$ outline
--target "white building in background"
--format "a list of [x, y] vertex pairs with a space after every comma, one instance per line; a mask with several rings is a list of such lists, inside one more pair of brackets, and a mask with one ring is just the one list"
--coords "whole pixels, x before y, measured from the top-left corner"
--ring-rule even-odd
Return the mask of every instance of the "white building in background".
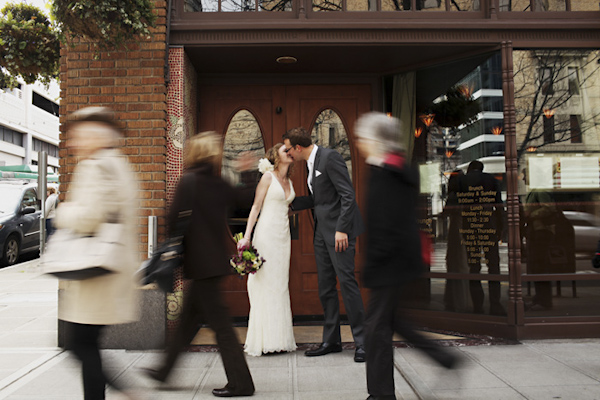
[[47, 88], [38, 83], [31, 85], [21, 84], [18, 88], [0, 90], [0, 166], [23, 165], [37, 165], [38, 151], [46, 151], [48, 155], [48, 165], [52, 170], [57, 171], [59, 158], [58, 148], [59, 140], [59, 84], [54, 82]]

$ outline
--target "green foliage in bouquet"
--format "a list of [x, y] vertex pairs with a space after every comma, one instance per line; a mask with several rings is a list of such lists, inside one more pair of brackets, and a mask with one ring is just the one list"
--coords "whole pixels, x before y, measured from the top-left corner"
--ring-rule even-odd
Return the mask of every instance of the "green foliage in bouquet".
[[122, 47], [128, 41], [138, 36], [146, 36], [150, 34], [149, 28], [155, 26], [156, 18], [154, 11], [154, 2], [150, 0], [129, 0], [125, 1], [117, 0], [53, 0], [52, 7], [52, 14], [56, 21], [57, 26], [65, 37], [90, 39], [98, 48], [109, 50]]
[[47, 85], [53, 79], [57, 78], [59, 73], [60, 43], [58, 35], [52, 26], [48, 18], [37, 7], [21, 3], [9, 3], [0, 10], [0, 87], [5, 88], [11, 88], [16, 86], [18, 77], [22, 78], [25, 83], [30, 84], [38, 81]]

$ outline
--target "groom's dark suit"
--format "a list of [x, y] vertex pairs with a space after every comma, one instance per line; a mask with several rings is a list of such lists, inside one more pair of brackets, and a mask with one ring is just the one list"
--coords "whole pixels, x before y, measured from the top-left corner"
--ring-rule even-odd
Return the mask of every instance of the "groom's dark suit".
[[[336, 150], [318, 147], [312, 172], [311, 184], [313, 189], [312, 195], [297, 197], [292, 203], [292, 209], [298, 210], [314, 208], [314, 246], [318, 275], [319, 295], [324, 311], [324, 321], [323, 342], [333, 344], [341, 342], [339, 301], [336, 285], [336, 277], [338, 278], [344, 303], [356, 345], [363, 346], [364, 342], [363, 326], [364, 318], [364, 307], [354, 272], [354, 262], [356, 238], [364, 229], [362, 219], [355, 199], [355, 195], [345, 162]], [[341, 252], [335, 252], [335, 231], [345, 232], [348, 236], [348, 250]]]

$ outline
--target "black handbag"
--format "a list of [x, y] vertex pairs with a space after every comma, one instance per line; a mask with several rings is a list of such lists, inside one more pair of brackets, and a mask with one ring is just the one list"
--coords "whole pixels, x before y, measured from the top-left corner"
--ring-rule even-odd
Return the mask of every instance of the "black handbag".
[[154, 252], [151, 258], [143, 262], [140, 269], [144, 272], [142, 282], [144, 285], [156, 282], [160, 289], [166, 292], [171, 292], [173, 288], [174, 276], [175, 270], [183, 264], [184, 249], [183, 240], [183, 236], [178, 236], [174, 237], [170, 237], [160, 246]]
[[[175, 226], [169, 237], [155, 250], [150, 258], [143, 262], [139, 270], [142, 277], [142, 284], [145, 285], [156, 282], [159, 288], [165, 292], [171, 292], [173, 289], [175, 270], [183, 265], [184, 257], [184, 236], [190, 224], [192, 212], [191, 208], [194, 202], [191, 202], [189, 210], [181, 211], [178, 216]], [[184, 175], [184, 179], [193, 179], [192, 187], [195, 189], [191, 200], [195, 199], [196, 186], [195, 185], [195, 177], [192, 176], [188, 177]]]

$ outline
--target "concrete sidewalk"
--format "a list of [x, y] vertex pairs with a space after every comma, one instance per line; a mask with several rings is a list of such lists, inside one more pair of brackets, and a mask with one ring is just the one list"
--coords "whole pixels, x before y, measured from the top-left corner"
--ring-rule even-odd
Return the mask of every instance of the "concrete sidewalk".
[[[447, 371], [429, 361], [415, 349], [401, 348], [395, 350], [397, 399], [570, 399], [585, 400], [600, 399], [600, 339], [574, 340], [529, 341], [516, 345], [454, 346], [450, 350], [462, 356], [464, 362], [458, 370]], [[40, 275], [36, 260], [0, 270], [0, 399], [83, 399], [79, 366], [70, 354], [56, 346], [56, 280]], [[352, 349], [340, 353], [314, 358], [306, 358], [301, 351], [279, 355], [247, 358], [257, 390], [253, 398], [276, 399], [329, 400], [364, 399], [368, 396], [366, 388], [365, 365], [354, 363]], [[156, 366], [160, 352], [143, 351], [104, 350], [103, 357], [108, 374], [120, 384], [129, 388], [140, 399], [180, 400], [197, 399], [215, 399], [210, 390], [223, 386], [226, 380], [218, 353], [209, 351], [190, 352], [183, 355], [168, 386], [158, 387], [140, 372], [139, 368]], [[125, 398], [110, 388], [106, 393], [109, 399]]]

